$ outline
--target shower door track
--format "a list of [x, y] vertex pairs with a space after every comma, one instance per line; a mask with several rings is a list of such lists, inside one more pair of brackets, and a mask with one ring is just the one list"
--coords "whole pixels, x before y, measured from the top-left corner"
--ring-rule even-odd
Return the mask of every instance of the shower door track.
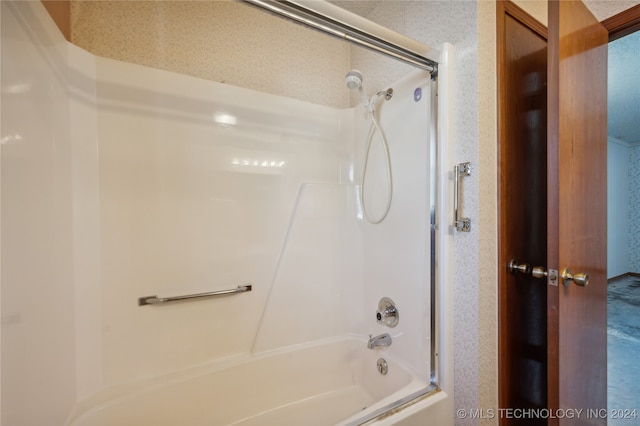
[[300, 2], [288, 0], [242, 0], [248, 3], [254, 5], [278, 15], [298, 22], [331, 35], [354, 43], [427, 71], [433, 74], [437, 74], [437, 60], [439, 52], [425, 45], [332, 4], [327, 2]]

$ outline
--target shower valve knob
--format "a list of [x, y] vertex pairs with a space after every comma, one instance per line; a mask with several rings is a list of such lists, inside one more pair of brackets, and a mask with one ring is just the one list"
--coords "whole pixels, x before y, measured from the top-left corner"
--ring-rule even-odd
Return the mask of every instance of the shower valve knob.
[[395, 327], [398, 323], [399, 319], [399, 315], [396, 307], [394, 302], [390, 298], [384, 297], [380, 301], [378, 305], [378, 309], [376, 313], [376, 318], [377, 322], [383, 325], [390, 327]]

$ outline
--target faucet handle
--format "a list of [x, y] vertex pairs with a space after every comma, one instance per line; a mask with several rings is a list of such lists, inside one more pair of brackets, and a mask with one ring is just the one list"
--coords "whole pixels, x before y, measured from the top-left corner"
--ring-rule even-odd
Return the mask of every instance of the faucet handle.
[[376, 313], [376, 318], [377, 322], [383, 325], [393, 328], [398, 324], [399, 319], [399, 315], [395, 303], [391, 299], [387, 297], [383, 297], [380, 301], [378, 305], [378, 310]]

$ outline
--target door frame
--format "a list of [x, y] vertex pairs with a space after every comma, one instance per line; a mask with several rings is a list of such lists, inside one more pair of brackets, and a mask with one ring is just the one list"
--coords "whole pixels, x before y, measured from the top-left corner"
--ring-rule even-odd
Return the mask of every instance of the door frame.
[[[501, 108], [504, 103], [501, 92], [500, 76], [504, 66], [502, 55], [504, 47], [503, 43], [504, 37], [504, 25], [501, 17], [507, 14], [519, 21], [530, 29], [546, 36], [547, 29], [518, 6], [507, 0], [497, 0], [497, 59], [498, 91], [497, 95], [498, 107], [498, 150], [504, 138], [504, 130], [501, 126], [504, 119], [501, 114]], [[608, 32], [610, 42], [640, 30], [640, 5], [637, 5], [600, 22]], [[504, 285], [506, 268], [499, 254], [498, 259], [498, 316], [499, 324], [498, 329], [499, 367], [507, 358], [500, 354], [509, 349], [508, 340], [505, 336], [503, 309], [501, 309], [507, 301], [502, 286]], [[498, 368], [498, 386], [499, 406], [502, 407], [502, 403], [509, 399], [505, 396], [509, 393], [508, 382], [503, 375], [503, 368]], [[501, 202], [499, 191], [497, 203], [499, 213]], [[500, 221], [499, 223], [499, 250], [500, 254]], [[500, 175], [500, 167], [498, 173], [498, 180]]]
[[601, 22], [609, 34], [609, 42], [610, 42], [640, 30], [640, 4], [639, 4], [607, 19]]

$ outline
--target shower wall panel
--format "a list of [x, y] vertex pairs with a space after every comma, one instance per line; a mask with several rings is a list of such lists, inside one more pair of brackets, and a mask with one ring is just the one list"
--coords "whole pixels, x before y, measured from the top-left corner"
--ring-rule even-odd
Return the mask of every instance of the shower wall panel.
[[[424, 377], [428, 369], [428, 293], [427, 130], [429, 123], [427, 75], [414, 74], [396, 85], [394, 99], [380, 106], [381, 120], [392, 150], [396, 194], [389, 218], [379, 228], [363, 223], [356, 193], [368, 122], [362, 110], [341, 110], [95, 56], [65, 43], [39, 2], [2, 3], [2, 69], [2, 308], [3, 391], [2, 423], [61, 424], [74, 403], [100, 390], [250, 352], [348, 333], [364, 336], [384, 331], [374, 321], [378, 298], [388, 295], [398, 303], [402, 318], [389, 351]], [[224, 298], [139, 307], [136, 300], [143, 296], [168, 296], [231, 288], [249, 282], [254, 291]], [[302, 315], [290, 320], [270, 316], [279, 306], [296, 305]], [[374, 171], [371, 177], [374, 190], [385, 187]], [[381, 165], [375, 148], [372, 168]], [[288, 335], [278, 325], [291, 325]]]
[[[338, 184], [347, 178], [351, 147], [341, 136], [344, 114], [339, 110], [113, 60], [97, 58], [99, 155], [101, 207], [102, 265], [105, 385], [156, 375], [250, 351], [279, 258], [300, 185], [305, 182]], [[168, 296], [234, 288], [244, 283], [251, 283], [254, 291], [229, 297], [163, 306], [137, 306], [137, 297], [155, 295]]]
[[[361, 189], [361, 173], [372, 122], [361, 104], [349, 112], [354, 123], [353, 139], [355, 146], [352, 174], [357, 185], [314, 184], [304, 185], [299, 194], [254, 348], [257, 352], [310, 342], [350, 333], [363, 337], [362, 345], [366, 345], [366, 336], [388, 333], [393, 337], [391, 347], [375, 349], [382, 356], [389, 356], [423, 378], [430, 376], [430, 220], [429, 198], [430, 194], [430, 75], [425, 72], [413, 72], [402, 80], [388, 84], [394, 91], [391, 100], [378, 100], [376, 115], [388, 143], [392, 161], [393, 195], [390, 213], [380, 224], [370, 224], [364, 216], [358, 193]], [[370, 216], [376, 218], [384, 211], [388, 194], [384, 151], [377, 133], [372, 140], [366, 177], [365, 198]], [[401, 318], [397, 328], [389, 328], [376, 322], [377, 301], [388, 296], [397, 304]]]
[[[366, 221], [362, 221], [364, 290], [361, 309], [365, 312], [360, 318], [359, 331], [366, 335], [371, 334], [375, 335], [388, 332], [393, 336], [393, 343], [388, 349], [389, 353], [401, 360], [419, 376], [427, 378], [430, 374], [430, 263], [431, 259], [430, 238], [430, 172], [432, 165], [430, 155], [430, 75], [425, 72], [413, 72], [398, 82], [389, 82], [384, 87], [393, 87], [393, 97], [388, 101], [379, 100], [377, 114], [380, 120], [380, 126], [387, 140], [392, 162], [393, 194], [391, 209], [383, 222], [374, 226]], [[385, 206], [387, 186], [383, 152], [378, 136], [374, 134], [364, 190], [370, 216], [379, 217]], [[382, 297], [390, 297], [398, 308], [400, 320], [396, 328], [391, 328], [378, 324], [376, 318], [378, 303]], [[357, 177], [360, 173], [370, 120], [359, 121], [360, 135], [357, 139]]]
[[73, 223], [75, 195], [72, 180], [73, 157], [70, 125], [70, 99], [67, 85], [66, 42], [41, 6], [32, 9], [29, 4], [1, 2], [2, 36], [2, 112], [0, 141], [1, 155], [2, 209], [1, 213], [2, 351], [2, 390], [1, 423], [14, 425], [29, 424], [62, 424], [75, 401], [76, 374], [75, 365]]
[[363, 313], [361, 303], [369, 288], [363, 281], [363, 244], [362, 231], [358, 218], [357, 186], [353, 185], [341, 185], [333, 183], [309, 183], [301, 186], [274, 274], [270, 292], [260, 324], [252, 352], [260, 352], [317, 341], [356, 332], [353, 326], [355, 321], [361, 321]]

